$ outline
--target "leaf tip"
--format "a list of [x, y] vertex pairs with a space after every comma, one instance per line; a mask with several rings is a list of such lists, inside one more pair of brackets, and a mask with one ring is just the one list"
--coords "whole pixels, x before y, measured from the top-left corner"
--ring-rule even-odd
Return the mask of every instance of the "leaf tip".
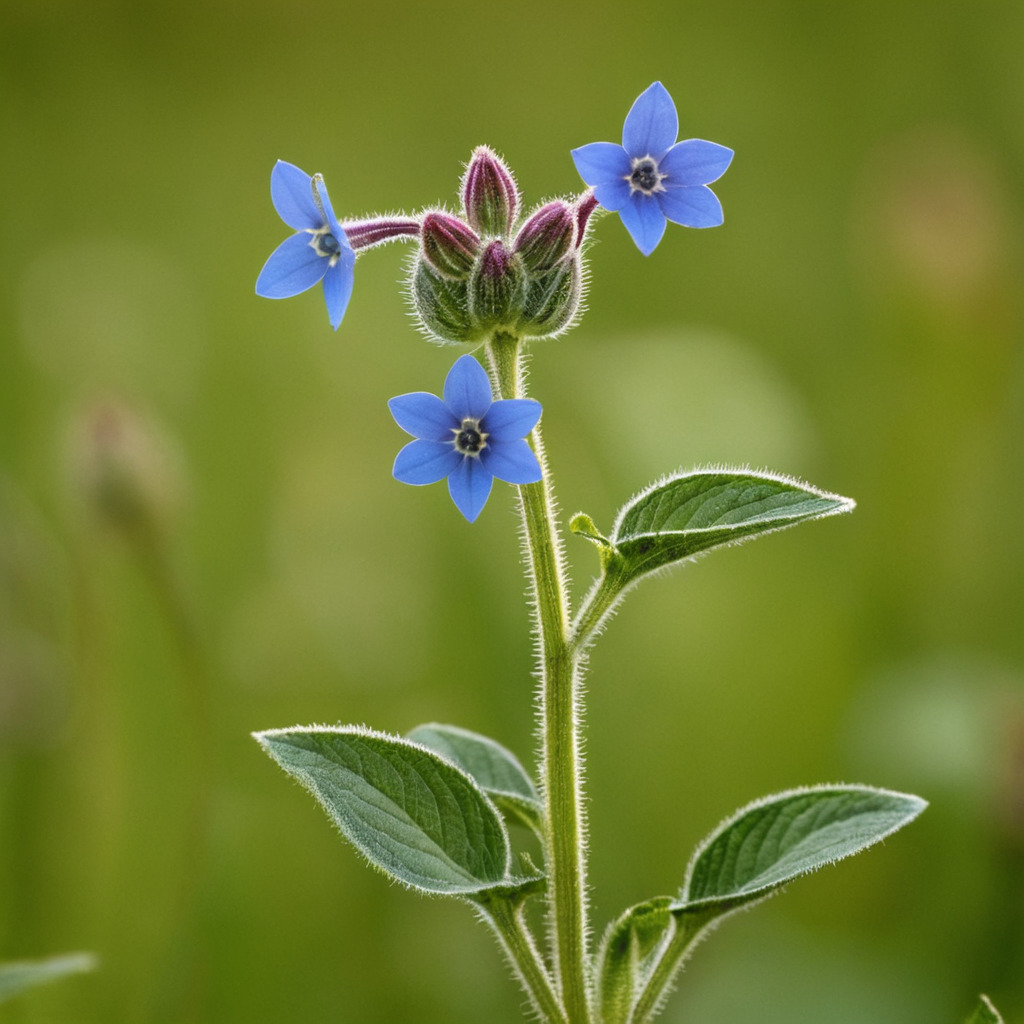
[[257, 730], [250, 733], [251, 737], [255, 740], [263, 751], [270, 754], [271, 750], [271, 736], [279, 730]]
[[594, 543], [602, 549], [613, 550], [614, 546], [597, 528], [592, 518], [584, 512], [578, 512], [569, 520], [569, 528], [572, 533], [582, 537]]

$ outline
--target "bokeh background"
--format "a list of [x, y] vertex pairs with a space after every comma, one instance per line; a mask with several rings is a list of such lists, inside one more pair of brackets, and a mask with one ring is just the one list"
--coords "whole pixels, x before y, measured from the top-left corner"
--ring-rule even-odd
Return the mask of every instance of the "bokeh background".
[[[873, 0], [559, 5], [550, 1], [360, 4], [5, 0], [0, 16], [0, 960], [95, 950], [100, 970], [25, 995], [0, 1010], [18, 1024], [334, 1021], [356, 1024], [513, 1024], [522, 999], [467, 906], [415, 897], [366, 870], [310, 800], [259, 752], [250, 730], [301, 723], [360, 722], [397, 733], [434, 719], [490, 733], [527, 759], [532, 751], [531, 662], [511, 489], [501, 485], [471, 528], [439, 488], [408, 489], [389, 477], [403, 437], [384, 406], [392, 394], [439, 387], [453, 356], [416, 335], [400, 288], [406, 259], [399, 245], [366, 253], [343, 329], [331, 332], [319, 291], [278, 304], [254, 297], [255, 274], [286, 232], [269, 203], [269, 171], [278, 157], [323, 174], [343, 216], [451, 203], [471, 148], [486, 141], [506, 155], [531, 203], [580, 189], [568, 149], [618, 135], [632, 98], [660, 78], [677, 100], [683, 133], [732, 145], [738, 157], [718, 187], [727, 224], [710, 233], [671, 229], [655, 255], [644, 260], [614, 216], [597, 225], [587, 317], [570, 337], [536, 346], [532, 372], [562, 507], [608, 526], [619, 503], [663, 471], [707, 462], [772, 467], [858, 499], [857, 512], [724, 552], [637, 590], [593, 654], [588, 700], [592, 875], [596, 928], [633, 902], [677, 888], [693, 844], [731, 810], [762, 794], [814, 781], [864, 782], [917, 792], [932, 802], [921, 820], [867, 855], [794, 884], [786, 895], [725, 924], [691, 961], [665, 1022], [958, 1023], [982, 990], [1024, 1020], [1024, 477], [1021, 292], [1024, 174], [1024, 7], [1016, 0]], [[595, 570], [592, 548], [569, 538], [578, 588]]]

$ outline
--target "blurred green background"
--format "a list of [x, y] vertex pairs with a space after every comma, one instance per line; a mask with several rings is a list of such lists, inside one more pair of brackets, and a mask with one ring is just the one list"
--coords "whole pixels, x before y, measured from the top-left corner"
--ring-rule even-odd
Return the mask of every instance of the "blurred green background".
[[[932, 802], [921, 821], [863, 857], [795, 884], [785, 896], [728, 923], [694, 957], [664, 1018], [670, 1024], [797, 1021], [955, 1024], [981, 990], [1024, 1021], [1024, 478], [1024, 365], [1021, 324], [1024, 96], [1024, 7], [1017, 0], [679, 3], [362, 4], [5, 0], [0, 18], [0, 704], [0, 960], [93, 949], [102, 968], [5, 1004], [0, 1016], [21, 1024], [323, 1020], [367, 1024], [518, 1022], [522, 998], [467, 906], [414, 897], [366, 870], [311, 801], [258, 751], [251, 729], [356, 721], [398, 733], [433, 719], [490, 733], [527, 758], [532, 750], [531, 662], [511, 489], [499, 484], [482, 519], [470, 528], [439, 487], [413, 490], [390, 479], [391, 460], [404, 440], [384, 404], [394, 393], [439, 387], [453, 355], [419, 339], [398, 286], [406, 260], [398, 245], [365, 254], [343, 329], [331, 332], [319, 291], [282, 303], [256, 299], [252, 286], [266, 255], [288, 234], [269, 203], [269, 172], [278, 157], [324, 174], [341, 216], [452, 202], [464, 160], [483, 141], [505, 154], [530, 202], [580, 189], [568, 149], [618, 137], [629, 103], [656, 78], [675, 96], [683, 135], [710, 138], [738, 152], [718, 191], [727, 223], [715, 232], [670, 229], [654, 257], [641, 258], [616, 217], [598, 224], [587, 317], [570, 337], [537, 347], [532, 373], [563, 511], [586, 510], [604, 527], [632, 491], [675, 467], [727, 462], [775, 468], [858, 499], [858, 512], [715, 555], [636, 591], [594, 653], [588, 693], [592, 876], [597, 929], [628, 904], [678, 887], [692, 845], [730, 811], [764, 793], [809, 782], [856, 781], [918, 792]], [[595, 570], [592, 548], [569, 539], [579, 589]]]

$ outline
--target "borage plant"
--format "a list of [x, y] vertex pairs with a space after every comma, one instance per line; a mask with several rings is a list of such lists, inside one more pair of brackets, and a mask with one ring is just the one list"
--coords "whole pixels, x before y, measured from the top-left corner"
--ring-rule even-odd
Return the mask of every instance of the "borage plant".
[[[453, 725], [427, 724], [402, 737], [357, 726], [273, 729], [255, 735], [268, 754], [311, 792], [345, 836], [372, 865], [410, 889], [465, 900], [494, 931], [539, 1020], [553, 1024], [644, 1024], [659, 1012], [695, 942], [724, 916], [767, 898], [792, 879], [875, 844], [916, 817], [926, 804], [915, 796], [857, 785], [815, 786], [758, 799], [726, 819], [695, 850], [678, 891], [626, 909], [591, 947], [581, 747], [583, 674], [588, 651], [625, 594], [644, 578], [719, 547], [854, 508], [851, 501], [784, 476], [745, 469], [714, 469], [672, 473], [625, 502], [606, 535], [582, 512], [568, 526], [597, 548], [597, 578], [575, 608], [570, 598], [560, 530], [539, 422], [542, 406], [525, 395], [524, 361], [529, 340], [563, 334], [578, 319], [587, 235], [599, 207], [618, 213], [641, 253], [655, 250], [669, 221], [698, 229], [722, 223], [721, 205], [709, 186], [725, 172], [734, 154], [723, 146], [697, 139], [678, 141], [676, 106], [657, 81], [637, 99], [625, 119], [621, 145], [598, 141], [571, 152], [587, 190], [573, 199], [548, 202], [524, 216], [517, 184], [501, 159], [485, 146], [475, 151], [462, 180], [460, 214], [431, 209], [416, 216], [337, 221], [321, 177], [278, 162], [270, 178], [274, 206], [295, 233], [277, 248], [258, 277], [257, 292], [272, 299], [294, 295], [322, 282], [331, 324], [337, 329], [350, 298], [355, 260], [362, 249], [398, 238], [418, 244], [408, 284], [419, 326], [435, 341], [479, 351], [461, 355], [447, 373], [441, 395], [421, 391], [390, 400], [397, 425], [415, 438], [397, 453], [393, 476], [406, 483], [425, 486], [446, 479], [455, 507], [472, 522], [486, 505], [495, 478], [517, 485], [537, 658], [536, 710], [540, 757], [534, 774], [500, 743]], [[544, 853], [540, 866], [512, 848], [509, 819], [533, 829]], [[538, 938], [525, 911], [530, 900], [543, 903], [546, 928]]]

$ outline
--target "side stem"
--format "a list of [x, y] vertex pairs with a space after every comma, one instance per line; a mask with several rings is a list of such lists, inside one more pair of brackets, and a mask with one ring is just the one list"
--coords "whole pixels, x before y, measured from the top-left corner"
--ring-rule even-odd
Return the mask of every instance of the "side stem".
[[547, 970], [534, 944], [533, 939], [523, 919], [523, 906], [521, 902], [514, 906], [506, 899], [499, 898], [478, 904], [478, 911], [494, 930], [510, 962], [541, 1020], [548, 1024], [570, 1024], [554, 990]]
[[[540, 772], [544, 802], [549, 921], [556, 980], [569, 1024], [590, 1024], [591, 1016], [588, 993], [587, 912], [585, 880], [585, 821], [583, 808], [579, 686], [580, 670], [578, 649], [570, 641], [570, 612], [566, 571], [541, 433], [538, 425], [530, 438], [544, 475], [539, 483], [519, 486], [528, 576], [530, 580], [539, 651], [539, 711], [542, 751]], [[497, 331], [486, 346], [499, 395], [504, 399], [524, 397], [520, 337]]]
[[669, 993], [676, 975], [691, 952], [702, 931], [716, 916], [715, 910], [685, 914], [678, 918], [674, 935], [644, 987], [629, 1018], [629, 1024], [648, 1024], [662, 1006]]

